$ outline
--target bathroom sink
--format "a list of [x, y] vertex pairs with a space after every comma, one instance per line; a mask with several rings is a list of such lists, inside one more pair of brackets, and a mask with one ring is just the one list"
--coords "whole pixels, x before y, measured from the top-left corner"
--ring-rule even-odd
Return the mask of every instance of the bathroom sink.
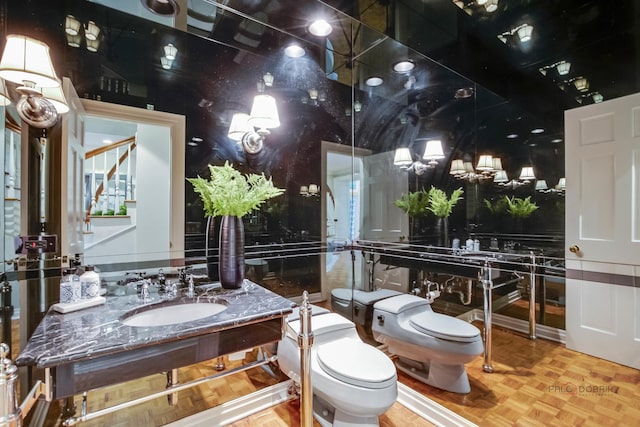
[[151, 306], [133, 310], [123, 316], [120, 320], [125, 325], [135, 327], [150, 327], [172, 325], [194, 321], [206, 318], [220, 313], [227, 309], [227, 305], [225, 301], [217, 300], [215, 301], [189, 302], [177, 304]]

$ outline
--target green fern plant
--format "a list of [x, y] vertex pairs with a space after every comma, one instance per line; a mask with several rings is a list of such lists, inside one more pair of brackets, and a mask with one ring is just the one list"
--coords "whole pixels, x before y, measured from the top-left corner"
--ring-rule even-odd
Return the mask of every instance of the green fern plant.
[[531, 202], [531, 196], [526, 197], [525, 199], [514, 197], [504, 196], [504, 199], [507, 205], [507, 213], [516, 218], [526, 218], [530, 216], [533, 212], [539, 208], [535, 202]]
[[227, 216], [241, 217], [252, 211], [257, 209], [267, 200], [283, 194], [285, 190], [274, 186], [271, 178], [267, 179], [264, 174], [242, 174], [233, 167], [229, 162], [225, 162], [224, 166], [216, 166], [208, 165], [210, 176], [208, 180], [200, 177], [187, 179], [193, 186], [195, 192], [199, 194], [203, 204], [204, 213], [206, 217]]
[[427, 194], [428, 196], [428, 204], [427, 209], [438, 217], [445, 218], [449, 217], [453, 208], [462, 197], [464, 192], [461, 187], [453, 191], [450, 197], [447, 197], [445, 191], [432, 186]]
[[410, 192], [406, 194], [402, 194], [400, 199], [394, 201], [395, 206], [403, 210], [408, 215], [411, 217], [418, 217], [428, 215], [428, 193], [423, 189], [415, 192]]
[[507, 212], [508, 205], [504, 197], [502, 197], [492, 203], [489, 199], [484, 199], [484, 203], [487, 208], [492, 214], [497, 215], [501, 215]]

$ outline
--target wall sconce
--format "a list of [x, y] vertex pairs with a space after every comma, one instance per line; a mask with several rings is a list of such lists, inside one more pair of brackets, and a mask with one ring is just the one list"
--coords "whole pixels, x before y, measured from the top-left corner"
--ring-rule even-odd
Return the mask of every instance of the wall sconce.
[[99, 49], [100, 44], [100, 40], [98, 39], [93, 40], [87, 39], [86, 42], [86, 47], [88, 51], [93, 52], [97, 52]]
[[305, 197], [319, 197], [320, 195], [319, 189], [319, 185], [313, 184], [309, 184], [308, 186], [304, 185], [300, 187], [300, 195], [304, 196]]
[[[25, 122], [34, 127], [41, 128], [47, 128], [53, 126], [66, 105], [66, 101], [61, 89], [54, 95], [47, 90], [47, 97], [42, 93], [43, 88], [60, 88], [60, 82], [57, 77], [49, 55], [49, 48], [46, 44], [29, 37], [17, 35], [8, 35], [0, 64], [0, 78], [19, 84], [16, 90], [21, 96], [16, 106], [19, 115]], [[57, 107], [48, 97], [53, 95], [56, 103], [60, 103]]]
[[413, 157], [410, 148], [406, 147], [401, 147], [396, 149], [394, 155], [394, 165], [399, 167], [404, 170], [415, 172], [417, 175], [421, 175], [428, 169], [432, 169], [438, 164], [438, 160], [445, 158], [440, 140], [426, 140], [426, 138], [420, 138], [415, 141], [427, 141], [422, 159], [427, 160], [426, 164], [420, 161], [413, 161]]
[[558, 75], [563, 76], [569, 73], [571, 67], [571, 63], [563, 60], [540, 68], [538, 69], [541, 74], [546, 76], [549, 69], [556, 69]]
[[465, 179], [471, 182], [481, 182], [493, 178], [493, 182], [503, 182], [506, 177], [506, 174], [503, 170], [502, 163], [500, 158], [484, 154], [486, 155], [480, 155], [475, 170], [471, 162], [464, 162], [463, 160], [459, 159], [452, 160], [449, 173], [458, 179]]
[[[230, 127], [227, 134], [230, 139], [240, 142], [247, 153], [256, 154], [262, 150], [265, 138], [270, 134], [269, 129], [280, 127], [280, 121], [275, 98], [260, 91], [254, 98], [250, 114], [236, 113], [232, 118]], [[269, 85], [273, 84], [272, 78]], [[266, 84], [263, 77], [263, 84]], [[259, 88], [264, 87], [259, 84]]]
[[599, 103], [603, 101], [603, 95], [598, 92], [597, 92], [593, 94], [592, 98], [594, 102], [595, 103]]
[[513, 36], [517, 34], [518, 38], [521, 43], [525, 43], [531, 40], [532, 34], [534, 27], [531, 25], [526, 23], [516, 27], [497, 36], [502, 42], [506, 44], [510, 39]]
[[100, 38], [101, 28], [93, 21], [88, 21], [87, 25], [82, 25], [80, 21], [72, 15], [67, 15], [65, 19], [65, 34], [67, 43], [70, 47], [79, 48], [83, 39], [81, 32], [83, 30], [87, 49], [92, 52], [98, 52], [100, 45]]
[[509, 182], [509, 179], [507, 173], [503, 170], [499, 170], [495, 175], [493, 181], [495, 183], [499, 184], [503, 184]]
[[98, 39], [101, 30], [100, 29], [97, 24], [93, 21], [88, 21], [87, 25], [85, 27], [85, 38], [89, 41], [94, 41]]
[[555, 189], [562, 192], [565, 190], [566, 190], [566, 179], [567, 178], [563, 177], [559, 179], [558, 183], [555, 187]]

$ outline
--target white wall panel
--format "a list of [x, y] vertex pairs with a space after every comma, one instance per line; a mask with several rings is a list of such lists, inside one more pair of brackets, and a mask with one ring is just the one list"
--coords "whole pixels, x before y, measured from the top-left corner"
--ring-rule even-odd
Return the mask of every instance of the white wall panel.
[[615, 170], [614, 157], [610, 155], [585, 158], [582, 162], [580, 174], [581, 186], [580, 208], [581, 212], [580, 223], [580, 239], [613, 240], [615, 225]]
[[615, 137], [614, 126], [614, 114], [606, 114], [587, 118], [580, 121], [580, 145], [587, 145], [614, 141]]

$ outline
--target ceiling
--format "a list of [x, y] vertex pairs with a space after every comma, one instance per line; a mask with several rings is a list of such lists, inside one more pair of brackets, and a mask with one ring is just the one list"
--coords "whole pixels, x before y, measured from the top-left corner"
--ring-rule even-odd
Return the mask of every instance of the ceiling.
[[[358, 145], [372, 150], [387, 151], [405, 138], [413, 138], [430, 126], [448, 131], [450, 142], [497, 144], [512, 158], [537, 156], [540, 164], [563, 165], [561, 144], [564, 110], [594, 102], [593, 93], [597, 91], [607, 100], [639, 91], [640, 36], [637, 30], [640, 12], [636, 1], [499, 0], [497, 9], [490, 13], [473, 0], [458, 5], [450, 0], [329, 0], [325, 3], [309, 0], [231, 0], [215, 3], [215, 14], [208, 0], [179, 0], [182, 11], [173, 24], [187, 26], [190, 10], [207, 11], [214, 21], [210, 29], [207, 25], [188, 26], [189, 35], [157, 24], [145, 9], [118, 14], [94, 3], [116, 8], [139, 6], [140, 1], [108, 0], [65, 0], [65, 8], [57, 8], [42, 0], [28, 0], [21, 7], [9, 4], [8, 31], [23, 31], [42, 36], [58, 54], [53, 63], [72, 79], [81, 96], [101, 95], [103, 100], [173, 112], [190, 116], [187, 139], [203, 136], [208, 149], [235, 157], [236, 145], [225, 137], [232, 112], [249, 108], [257, 78], [268, 70], [277, 75], [273, 91], [279, 96], [282, 125], [270, 139], [290, 140], [292, 145], [319, 139], [347, 142], [349, 129], [355, 125]], [[96, 54], [66, 46], [61, 26], [70, 10], [82, 20], [96, 19], [103, 28], [103, 45]], [[309, 19], [315, 13], [324, 13], [334, 26], [329, 51], [306, 30]], [[304, 66], [280, 59], [282, 46], [295, 39], [307, 49], [309, 59]], [[392, 72], [389, 65], [402, 56], [416, 61], [415, 84], [407, 90], [407, 76]], [[162, 69], [158, 55], [166, 43], [176, 43], [180, 50], [171, 70]], [[505, 44], [497, 37], [525, 23], [534, 26], [530, 42], [522, 43], [509, 35]], [[320, 107], [299, 102], [311, 86], [328, 91], [330, 97]], [[128, 82], [126, 97], [104, 89], [102, 78]], [[364, 104], [362, 112], [353, 118], [345, 114], [345, 107], [352, 104], [350, 85], [358, 87], [355, 98]], [[369, 74], [384, 74], [385, 85], [371, 89], [362, 83]], [[552, 66], [562, 60], [572, 63], [568, 75], [560, 77]], [[577, 77], [587, 77], [591, 87], [580, 93], [573, 83]], [[456, 90], [469, 87], [476, 88], [471, 98], [456, 98]], [[548, 131], [541, 135], [529, 134], [536, 121]], [[337, 130], [315, 126], [317, 120], [331, 122]], [[207, 153], [195, 152], [194, 158], [206, 163]], [[524, 135], [519, 141], [506, 140], [506, 134]], [[468, 150], [466, 146], [449, 144], [449, 150]]]

